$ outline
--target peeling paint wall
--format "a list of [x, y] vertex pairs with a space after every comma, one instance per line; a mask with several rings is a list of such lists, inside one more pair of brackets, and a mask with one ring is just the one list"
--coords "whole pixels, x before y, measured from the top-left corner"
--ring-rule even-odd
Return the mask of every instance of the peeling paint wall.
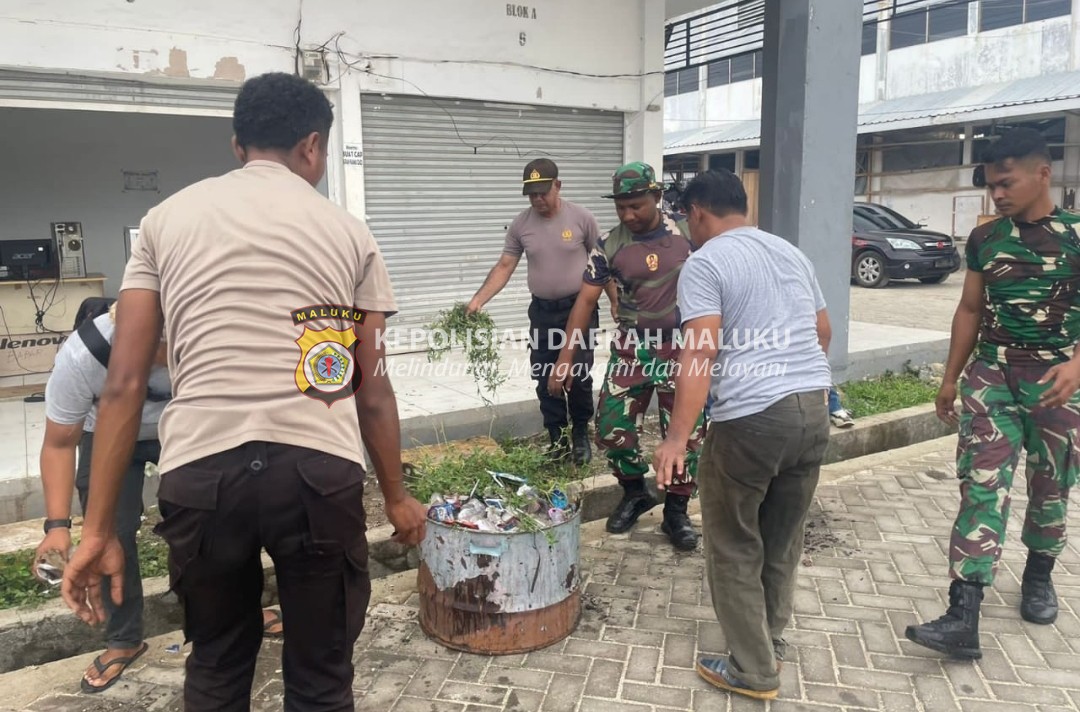
[[1071, 17], [1063, 17], [891, 51], [888, 55], [886, 98], [890, 99], [993, 83], [1003, 82], [1070, 70], [1070, 47], [1072, 40]]
[[[1047, 20], [865, 56], [861, 60], [859, 100], [861, 104], [954, 89], [1015, 80], [1075, 69], [1072, 46], [1080, 41], [1069, 16]], [[760, 118], [761, 79], [756, 79], [665, 98], [664, 131], [669, 132], [719, 125], [724, 121]], [[878, 86], [878, 69], [883, 69], [884, 81]]]
[[[329, 69], [333, 79], [345, 68], [336, 53], [340, 49], [348, 62], [360, 61], [359, 55], [390, 55], [399, 59], [374, 61], [373, 69], [396, 79], [403, 78], [436, 95], [637, 111], [649, 101], [636, 74], [642, 71], [643, 22], [646, 0], [591, 0], [584, 2], [503, 3], [490, 0], [411, 0], [407, 5], [379, 0], [357, 0], [347, 3], [305, 3], [299, 31], [302, 48], [324, 47], [336, 64]], [[183, 4], [145, 1], [87, 0], [76, 4], [66, 0], [8, 0], [0, 10], [0, 66], [116, 73], [138, 76], [237, 82], [268, 70], [293, 71], [300, 0], [192, 0]], [[405, 93], [419, 93], [415, 86], [372, 77], [362, 88], [381, 90], [388, 84]], [[530, 65], [562, 69], [565, 73], [537, 72]], [[519, 6], [530, 8], [525, 17], [507, 8]], [[632, 76], [599, 78], [572, 73]]]

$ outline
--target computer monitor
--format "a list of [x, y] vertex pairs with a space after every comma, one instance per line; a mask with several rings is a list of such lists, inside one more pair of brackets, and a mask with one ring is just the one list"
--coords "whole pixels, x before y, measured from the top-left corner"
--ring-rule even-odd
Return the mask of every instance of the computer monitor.
[[54, 264], [54, 245], [52, 239], [35, 239], [31, 240], [0, 240], [0, 266], [7, 267], [8, 279], [25, 279], [48, 271]]

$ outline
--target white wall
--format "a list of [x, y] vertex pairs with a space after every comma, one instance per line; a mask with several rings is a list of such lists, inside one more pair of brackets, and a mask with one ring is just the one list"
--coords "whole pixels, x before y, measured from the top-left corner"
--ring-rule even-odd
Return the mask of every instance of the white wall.
[[[636, 77], [602, 79], [539, 71], [521, 65], [532, 65], [591, 74], [637, 74], [642, 70], [643, 0], [590, 0], [586, 2], [547, 2], [535, 6], [537, 20], [507, 16], [507, 3], [484, 0], [425, 0], [332, 2], [285, 0], [191, 0], [183, 3], [101, 0], [7, 0], [0, 23], [0, 65], [117, 73], [146, 78], [215, 79], [234, 82], [269, 70], [291, 71], [299, 7], [304, 7], [300, 38], [301, 47], [327, 46], [331, 56], [337, 46], [353, 61], [386, 54], [400, 59], [371, 60], [377, 72], [410, 80], [432, 95], [627, 110], [642, 109], [641, 81]], [[400, 83], [372, 78], [364, 84], [369, 89], [399, 88]], [[663, 9], [657, 30], [662, 38]]]
[[1067, 16], [895, 50], [889, 52], [886, 91], [888, 99], [1009, 81], [1070, 70], [1071, 18]]
[[[1080, 44], [1080, 33], [1073, 33], [1073, 19], [1067, 16], [885, 52], [861, 57], [859, 103], [864, 104], [876, 101], [1009, 81], [1076, 69], [1080, 60], [1080, 48], [1075, 56], [1071, 49], [1074, 41]], [[719, 126], [724, 121], [760, 118], [761, 112], [761, 79], [756, 79], [666, 98], [664, 102], [664, 131], [678, 131], [712, 125]], [[1074, 12], [1080, 12], [1079, 0], [1075, 5]]]
[[[7, 137], [4, 160], [0, 164], [0, 239], [34, 239], [50, 237], [50, 222], [82, 222], [88, 271], [107, 275], [106, 293], [115, 297], [124, 269], [124, 226], [137, 225], [147, 210], [178, 190], [202, 178], [227, 172], [238, 165], [230, 150], [231, 124], [229, 119], [30, 109], [0, 109], [0, 135]], [[160, 192], [123, 192], [123, 170], [158, 171]]]
[[508, 14], [507, 8], [522, 5], [485, 0], [353, 0], [347, 3], [322, 0], [192, 0], [183, 3], [142, 0], [7, 0], [0, 14], [0, 67], [107, 74], [150, 81], [190, 84], [213, 82], [235, 87], [246, 78], [269, 71], [294, 71], [295, 47], [323, 50], [331, 66], [326, 87], [336, 108], [336, 124], [331, 143], [329, 194], [352, 212], [364, 216], [364, 166], [341, 165], [342, 144], [363, 142], [359, 93], [364, 91], [614, 110], [625, 113], [625, 151], [627, 158], [662, 164], [662, 131], [664, 3], [657, 0], [535, 0], [526, 18]]
[[[704, 90], [664, 98], [664, 132], [671, 132], [723, 126], [724, 122], [760, 119], [763, 81], [758, 78], [710, 88], [703, 82]], [[861, 58], [859, 103], [873, 102], [876, 81], [877, 57], [871, 55]]]

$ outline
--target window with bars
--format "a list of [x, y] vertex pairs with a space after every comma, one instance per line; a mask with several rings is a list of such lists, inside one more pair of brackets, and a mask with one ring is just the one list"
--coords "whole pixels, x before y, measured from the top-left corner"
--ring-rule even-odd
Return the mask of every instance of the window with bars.
[[692, 68], [670, 71], [665, 74], [665, 97], [673, 96], [699, 90], [699, 71], [697, 67]]
[[894, 14], [890, 22], [890, 49], [899, 49], [960, 36], [967, 35], [969, 7], [971, 0], [962, 0], [957, 2], [951, 1]]
[[[760, 49], [763, 44], [764, 12], [765, 0], [717, 0], [713, 6], [695, 15], [668, 24], [665, 29], [665, 48], [664, 53], [665, 69], [669, 71], [709, 64]], [[874, 54], [877, 49], [876, 27], [878, 19], [883, 19], [890, 9], [881, 7], [883, 0], [862, 0], [864, 21], [863, 38], [863, 54]], [[933, 2], [943, 0], [894, 0], [902, 4]], [[758, 67], [757, 76], [762, 74]]]
[[763, 58], [761, 50], [713, 62], [708, 65], [707, 80], [707, 86], [711, 88], [737, 82], [763, 77]]
[[862, 28], [862, 56], [873, 54], [877, 53], [878, 35], [878, 27], [876, 23], [865, 23]]
[[979, 11], [979, 31], [987, 31], [1069, 15], [1072, 9], [1072, 0], [981, 0]]

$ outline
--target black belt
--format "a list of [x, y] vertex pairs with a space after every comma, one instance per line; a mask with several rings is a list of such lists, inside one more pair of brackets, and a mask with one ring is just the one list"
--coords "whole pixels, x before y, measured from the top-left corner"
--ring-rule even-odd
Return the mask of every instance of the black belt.
[[545, 311], [563, 311], [572, 308], [578, 295], [576, 294], [570, 296], [554, 300], [549, 300], [540, 298], [534, 295], [532, 299], [536, 303], [538, 307]]

